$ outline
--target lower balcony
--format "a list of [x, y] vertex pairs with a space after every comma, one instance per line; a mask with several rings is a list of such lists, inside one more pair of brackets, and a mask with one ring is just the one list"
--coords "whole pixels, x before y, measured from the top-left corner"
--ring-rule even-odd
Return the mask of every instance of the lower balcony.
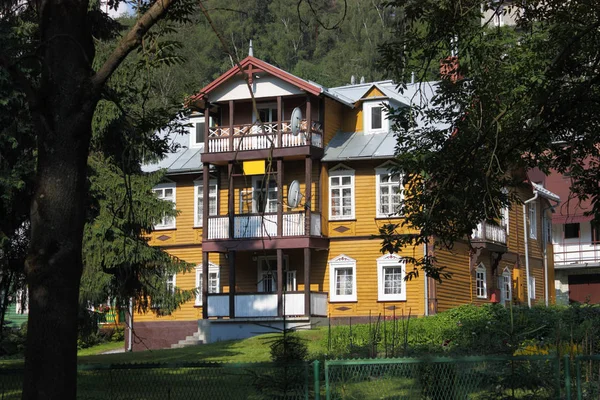
[[[278, 317], [278, 308], [277, 293], [244, 293], [242, 294], [236, 294], [234, 299], [235, 309], [235, 318], [274, 318]], [[319, 292], [310, 292], [310, 314], [305, 311], [305, 292], [288, 292], [283, 294], [283, 303], [282, 307], [283, 313], [286, 317], [313, 316], [327, 316], [327, 293]], [[222, 294], [208, 294], [207, 301], [207, 313], [208, 317], [230, 317], [230, 309], [229, 294], [224, 293]]]
[[506, 228], [502, 226], [494, 225], [489, 224], [484, 222], [482, 222], [477, 225], [477, 228], [473, 231], [472, 236], [472, 242], [478, 242], [489, 243], [502, 246], [506, 246], [507, 240]]

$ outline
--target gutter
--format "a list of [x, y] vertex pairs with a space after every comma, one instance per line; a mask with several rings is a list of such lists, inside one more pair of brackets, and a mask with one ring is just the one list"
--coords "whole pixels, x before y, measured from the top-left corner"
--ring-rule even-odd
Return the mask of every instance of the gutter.
[[529, 266], [528, 247], [528, 239], [529, 235], [527, 227], [527, 214], [526, 216], [527, 210], [527, 204], [534, 201], [538, 198], [539, 192], [536, 190], [534, 190], [534, 196], [523, 203], [522, 208], [523, 215], [524, 233], [525, 256], [526, 272], [527, 294], [526, 292], [528, 308], [531, 308], [530, 285], [530, 278], [529, 280], [530, 274]]

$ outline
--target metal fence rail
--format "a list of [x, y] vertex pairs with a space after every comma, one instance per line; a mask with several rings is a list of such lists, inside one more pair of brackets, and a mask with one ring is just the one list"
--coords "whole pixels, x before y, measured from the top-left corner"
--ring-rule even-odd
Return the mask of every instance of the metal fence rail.
[[576, 377], [577, 400], [600, 399], [600, 355], [582, 356], [576, 356], [574, 362]]
[[559, 399], [561, 382], [559, 358], [555, 356], [491, 356], [493, 357], [433, 358], [409, 358], [353, 360], [334, 360], [325, 362], [325, 390], [327, 399], [419, 399], [444, 400], [465, 399]]

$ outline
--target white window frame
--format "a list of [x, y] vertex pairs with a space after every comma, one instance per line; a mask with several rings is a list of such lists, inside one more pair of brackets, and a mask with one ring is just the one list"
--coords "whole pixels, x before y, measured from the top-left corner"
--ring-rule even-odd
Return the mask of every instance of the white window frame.
[[[277, 260], [277, 256], [261, 256], [257, 258], [257, 291], [260, 293], [277, 293], [277, 269], [276, 264]], [[272, 291], [265, 291], [263, 273], [268, 272], [268, 270], [264, 269], [263, 266], [265, 261], [269, 262], [274, 262], [275, 268], [271, 269], [272, 274], [271, 281]], [[284, 275], [286, 278], [291, 271], [294, 275], [294, 287], [296, 283], [295, 279], [296, 275], [296, 270], [288, 270], [289, 266], [289, 257], [286, 255], [284, 255], [283, 260], [283, 264], [282, 268]], [[284, 279], [283, 283], [285, 286], [288, 282]]]
[[[330, 283], [330, 292], [329, 296], [330, 302], [352, 302], [357, 301], [356, 270], [356, 260], [353, 259], [343, 254], [329, 261]], [[336, 294], [336, 271], [342, 269], [352, 269], [352, 293], [348, 295], [341, 295]]]
[[[189, 134], [190, 138], [189, 147], [192, 148], [198, 148], [202, 147], [204, 142], [198, 142], [196, 135], [197, 124], [204, 123], [205, 119], [204, 115], [196, 115], [189, 118], [191, 125], [188, 129]], [[209, 121], [212, 122], [212, 118], [210, 118]]]
[[166, 275], [166, 283], [167, 289], [170, 293], [174, 293], [175, 292], [176, 284], [176, 273], [170, 275]]
[[[487, 271], [485, 265], [481, 262], [476, 269], [476, 297], [482, 299], [487, 299], [488, 294], [487, 293]], [[481, 282], [481, 287], [480, 285]]]
[[[381, 218], [398, 217], [403, 215], [402, 211], [402, 207], [404, 199], [404, 189], [403, 174], [399, 173], [393, 173], [392, 171], [396, 164], [388, 162], [375, 169], [376, 189], [376, 217]], [[381, 180], [381, 176], [387, 176], [389, 177], [399, 175], [399, 183], [391, 182], [386, 183], [383, 185], [393, 188], [394, 186], [398, 186], [400, 199], [398, 208], [395, 212], [386, 214], [381, 212], [381, 189], [382, 185]], [[387, 194], [391, 206], [391, 200], [393, 195], [391, 192]]]
[[285, 290], [287, 292], [292, 292], [297, 291], [297, 277], [296, 270], [287, 270], [286, 272], [285, 270], [286, 279], [284, 280]]
[[254, 191], [252, 187], [248, 189], [240, 189], [239, 194], [239, 214], [248, 214], [253, 212], [254, 202]]
[[536, 286], [535, 277], [533, 276], [529, 276], [529, 299], [536, 299], [536, 293], [535, 295], [536, 290]]
[[[202, 195], [203, 186], [203, 182], [202, 178], [194, 181], [194, 227], [203, 227], [203, 212], [199, 209], [198, 202]], [[216, 179], [209, 179], [209, 187], [214, 187], [214, 194], [212, 197], [209, 189], [209, 204], [211, 204], [211, 200], [215, 204], [215, 208], [213, 213], [210, 212], [210, 206], [209, 209], [209, 216], [216, 216], [218, 212], [218, 187]]]
[[[363, 101], [363, 129], [364, 133], [369, 134], [388, 132], [389, 130], [389, 124], [387, 108], [389, 103], [386, 101], [382, 101], [379, 100], [375, 101]], [[381, 128], [372, 129], [372, 109], [377, 107], [381, 107]]]
[[[328, 189], [329, 197], [329, 220], [350, 220], [355, 219], [355, 170], [348, 167], [343, 164], [339, 164], [329, 170], [329, 191]], [[343, 200], [342, 193], [344, 188], [349, 188], [351, 191], [351, 215], [343, 215]], [[333, 198], [332, 193], [334, 189], [340, 189], [340, 215], [333, 216]], [[350, 177], [350, 185], [345, 185], [341, 184], [344, 177]], [[339, 178], [340, 184], [334, 188], [332, 182], [333, 178]]]
[[[29, 314], [29, 302], [28, 289], [27, 288], [23, 289], [16, 290], [15, 299], [15, 314], [25, 315]], [[25, 299], [22, 298], [25, 297]]]
[[[405, 280], [406, 268], [406, 260], [395, 254], [387, 254], [377, 259], [378, 289], [378, 301], [406, 301], [406, 284]], [[386, 279], [385, 270], [387, 268], [401, 268], [401, 280], [400, 293], [385, 293], [385, 277]]]
[[[277, 212], [278, 205], [277, 200], [277, 192], [278, 190], [275, 178], [274, 176], [252, 176], [252, 213], [264, 213], [268, 214]], [[266, 202], [264, 211], [259, 209], [259, 196], [263, 195], [263, 192], [266, 196]], [[263, 189], [262, 184], [267, 177], [268, 179], [267, 187]], [[269, 199], [269, 196], [271, 193], [275, 193], [275, 199]], [[273, 205], [274, 203], [274, 211], [269, 211], [269, 207]], [[275, 183], [273, 187], [271, 187], [271, 183]]]
[[[173, 203], [173, 209], [176, 205], [176, 182], [169, 182], [167, 183], [162, 183], [155, 186], [152, 190], [155, 195], [161, 200], [170, 201]], [[154, 230], [176, 229], [176, 216], [168, 217], [164, 216], [160, 223], [159, 223], [154, 226]], [[164, 192], [167, 189], [172, 189], [173, 196], [170, 198], [165, 197]], [[162, 195], [159, 194], [158, 191], [162, 191]]]
[[[211, 294], [216, 293], [220, 293], [220, 266], [213, 263], [209, 261], [209, 284], [208, 293]], [[195, 303], [196, 306], [202, 306], [202, 264], [199, 264], [195, 270], [196, 285], [197, 293]], [[211, 278], [211, 274], [216, 274], [216, 286], [214, 291], [211, 291], [211, 284], [210, 280]]]
[[512, 301], [512, 275], [510, 270], [506, 266], [499, 278], [499, 284], [501, 291], [501, 299], [504, 304], [507, 301]]
[[501, 5], [497, 6], [497, 10], [494, 11], [493, 20], [494, 26], [497, 27], [502, 27], [505, 25], [504, 16], [504, 5]]
[[529, 237], [532, 239], [537, 239], [537, 205], [535, 201], [534, 201], [528, 204], [529, 231]]
[[[256, 109], [260, 114], [260, 110], [269, 110], [269, 120], [260, 122], [265, 123], [277, 122], [277, 103], [273, 102], [275, 103], [257, 103], [256, 105]], [[253, 110], [253, 123], [257, 122], [258, 118], [258, 115], [256, 115]], [[282, 106], [282, 115], [283, 113], [283, 104]]]

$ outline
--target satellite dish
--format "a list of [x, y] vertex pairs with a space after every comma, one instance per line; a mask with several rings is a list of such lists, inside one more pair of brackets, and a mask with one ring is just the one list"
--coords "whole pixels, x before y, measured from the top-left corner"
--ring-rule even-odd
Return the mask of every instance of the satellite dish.
[[300, 185], [298, 181], [299, 180], [296, 180], [292, 181], [288, 188], [287, 203], [290, 208], [294, 208], [298, 206], [300, 202], [300, 200], [302, 196], [300, 192]]
[[300, 108], [298, 107], [297, 107], [293, 109], [291, 116], [291, 131], [293, 135], [298, 135], [299, 132], [302, 119], [302, 113]]

